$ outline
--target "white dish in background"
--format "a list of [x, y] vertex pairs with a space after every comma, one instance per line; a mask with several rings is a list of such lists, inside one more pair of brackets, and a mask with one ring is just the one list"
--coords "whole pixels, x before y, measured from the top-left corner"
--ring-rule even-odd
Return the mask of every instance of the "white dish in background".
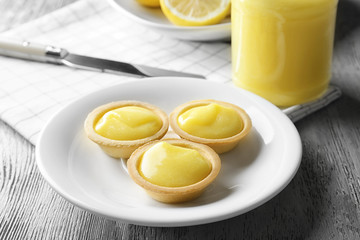
[[[37, 143], [36, 156], [38, 166], [43, 176], [55, 190], [67, 200], [80, 207], [97, 214], [133, 224], [153, 226], [181, 226], [201, 224], [222, 220], [244, 213], [266, 202], [276, 195], [291, 181], [297, 170], [301, 160], [302, 149], [299, 134], [291, 121], [276, 107], [267, 101], [253, 94], [230, 85], [189, 78], [164, 77], [130, 81], [95, 92], [79, 99], [66, 106], [51, 118], [43, 130]], [[173, 205], [160, 203], [152, 199], [130, 179], [123, 161], [114, 159], [104, 154], [97, 145], [88, 139], [83, 130], [83, 124], [87, 114], [97, 106], [113, 101], [122, 100], [136, 100], [148, 102], [158, 106], [169, 113], [178, 105], [194, 99], [216, 99], [236, 104], [246, 110], [253, 122], [253, 128], [250, 134], [233, 150], [220, 156], [222, 160], [222, 168], [216, 180], [198, 199], [186, 203]]]
[[134, 0], [108, 0], [111, 6], [113, 7], [121, 13], [129, 17], [135, 21], [139, 23], [152, 28], [166, 35], [176, 38], [185, 40], [202, 41], [230, 40], [231, 34], [231, 26], [230, 17], [226, 18], [223, 22], [218, 24], [206, 26], [192, 27], [187, 27], [177, 26], [168, 21], [169, 20], [165, 17], [160, 8], [148, 8], [140, 5]]

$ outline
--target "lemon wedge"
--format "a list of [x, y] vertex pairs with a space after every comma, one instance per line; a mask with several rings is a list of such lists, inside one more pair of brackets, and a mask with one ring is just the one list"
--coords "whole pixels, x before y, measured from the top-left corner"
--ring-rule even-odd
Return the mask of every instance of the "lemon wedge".
[[144, 6], [149, 7], [159, 7], [160, 5], [160, 0], [136, 0], [138, 3]]
[[164, 14], [173, 24], [183, 26], [199, 26], [215, 24], [220, 22], [229, 14], [231, 5], [231, 0], [171, 0], [160, 0], [160, 5], [162, 10]]

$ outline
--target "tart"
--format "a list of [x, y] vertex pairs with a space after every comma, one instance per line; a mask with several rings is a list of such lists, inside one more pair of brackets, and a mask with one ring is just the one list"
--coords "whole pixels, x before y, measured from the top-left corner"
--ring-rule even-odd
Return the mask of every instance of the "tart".
[[182, 139], [164, 139], [166, 140], [154, 141], [149, 143], [135, 150], [127, 162], [128, 171], [131, 178], [148, 193], [149, 196], [158, 201], [166, 203], [178, 203], [192, 200], [200, 196], [208, 185], [214, 181], [220, 171], [221, 163], [219, 156], [215, 151], [206, 145], [195, 143]]
[[190, 141], [207, 145], [214, 149], [218, 153], [223, 153], [231, 150], [249, 133], [252, 127], [252, 123], [250, 118], [244, 110], [238, 106], [230, 103], [216, 100], [194, 100], [181, 105], [174, 109], [169, 118], [171, 129], [182, 138]]
[[98, 107], [88, 114], [84, 126], [85, 131], [89, 139], [98, 144], [105, 153], [114, 158], [129, 158], [131, 154], [134, 150], [148, 142], [162, 138], [167, 132], [169, 125], [168, 117], [166, 113], [157, 107], [145, 102], [135, 101], [116, 101]]

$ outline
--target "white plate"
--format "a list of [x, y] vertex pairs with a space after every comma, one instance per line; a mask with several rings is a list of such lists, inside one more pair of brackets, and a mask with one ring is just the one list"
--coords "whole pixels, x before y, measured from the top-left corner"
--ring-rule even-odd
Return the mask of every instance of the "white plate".
[[[282, 190], [294, 176], [300, 163], [302, 150], [299, 134], [293, 124], [278, 108], [256, 95], [230, 85], [189, 78], [150, 78], [146, 79], [130, 81], [101, 90], [81, 98], [66, 106], [51, 119], [41, 133], [36, 150], [37, 164], [43, 176], [58, 193], [77, 206], [104, 216], [135, 224], [153, 226], [180, 226], [201, 224], [226, 219], [246, 212], [266, 202]], [[102, 152], [98, 146], [87, 138], [83, 130], [83, 123], [88, 113], [97, 106], [116, 100], [136, 100], [148, 102], [158, 106], [169, 113], [178, 105], [193, 99], [217, 99], [237, 104], [248, 112], [253, 122], [253, 130], [233, 151], [221, 155], [222, 168], [218, 177], [199, 199], [186, 203], [173, 205], [160, 203], [153, 200], [138, 186], [129, 177], [123, 162], [109, 157]]]
[[139, 23], [152, 28], [174, 38], [182, 39], [186, 40], [203, 41], [229, 40], [231, 35], [231, 28], [230, 17], [228, 17], [222, 22], [218, 24], [206, 26], [192, 27], [183, 27], [174, 25], [165, 17], [160, 8], [150, 8], [144, 7], [139, 4], [134, 0], [108, 0], [111, 5], [121, 13], [129, 17], [135, 21]]

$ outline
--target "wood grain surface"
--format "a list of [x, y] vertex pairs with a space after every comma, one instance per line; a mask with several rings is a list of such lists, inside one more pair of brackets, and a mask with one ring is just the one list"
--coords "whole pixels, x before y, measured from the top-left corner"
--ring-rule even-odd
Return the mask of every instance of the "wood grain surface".
[[[279, 194], [270, 201], [250, 212], [230, 219], [214, 223], [190, 227], [168, 228], [136, 226], [104, 218], [75, 207], [53, 191], [40, 175], [35, 162], [34, 147], [5, 123], [0, 120], [0, 239], [212, 239], [360, 239], [360, 0], [340, 0], [338, 11], [332, 83], [340, 87], [344, 96], [329, 106], [296, 123], [297, 128], [302, 138], [303, 150], [302, 162], [298, 172], [290, 184]], [[0, 0], [0, 32], [11, 28], [71, 3], [76, 0]]]

